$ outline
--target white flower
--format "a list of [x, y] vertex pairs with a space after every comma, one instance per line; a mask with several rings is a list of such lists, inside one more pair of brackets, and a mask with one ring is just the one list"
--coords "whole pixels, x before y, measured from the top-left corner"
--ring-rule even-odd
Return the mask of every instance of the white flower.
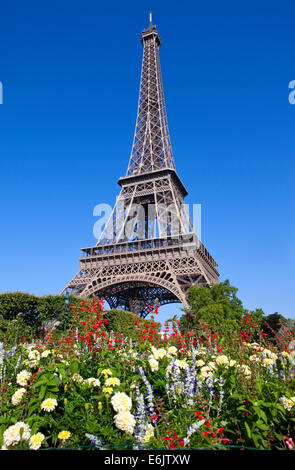
[[295, 397], [291, 397], [290, 399], [284, 396], [282, 396], [279, 400], [284, 408], [289, 411], [295, 406]]
[[100, 382], [99, 379], [93, 378], [89, 378], [84, 382], [86, 382], [90, 385], [88, 386], [98, 387], [100, 386]]
[[110, 377], [105, 380], [105, 385], [108, 387], [120, 386], [120, 380], [118, 378], [114, 377]]
[[72, 377], [72, 380], [75, 382], [79, 383], [83, 382], [83, 380], [82, 376], [77, 373], [74, 373]]
[[158, 362], [153, 356], [149, 356], [148, 363], [149, 361], [150, 366], [152, 371], [158, 371], [159, 364]]
[[175, 390], [178, 395], [181, 395], [184, 391], [184, 383], [180, 382], [176, 382], [178, 383], [175, 383]]
[[286, 351], [282, 351], [281, 354], [283, 357], [289, 357], [289, 353]]
[[39, 351], [35, 350], [33, 350], [29, 352], [28, 357], [30, 360], [35, 361], [39, 361], [40, 359], [40, 355]]
[[49, 398], [45, 400], [41, 403], [41, 409], [43, 409], [45, 411], [50, 412], [54, 410], [56, 408], [57, 404], [57, 400], [52, 398]]
[[26, 389], [24, 388], [19, 388], [12, 396], [11, 401], [13, 405], [15, 405], [19, 404], [22, 399], [24, 394], [26, 393]]
[[118, 412], [128, 411], [130, 410], [132, 406], [132, 402], [131, 398], [126, 395], [125, 393], [121, 392], [117, 392], [112, 396], [111, 403], [115, 411]]
[[273, 359], [269, 358], [264, 358], [263, 361], [263, 365], [266, 367], [274, 364], [275, 361]]
[[174, 346], [170, 346], [167, 351], [169, 355], [176, 355], [177, 353], [177, 348]]
[[27, 385], [28, 380], [29, 380], [32, 374], [26, 370], [24, 370], [17, 374], [16, 382], [20, 385], [23, 386], [23, 387]]
[[117, 428], [128, 433], [129, 434], [133, 434], [134, 428], [136, 423], [133, 415], [128, 411], [121, 411], [114, 417], [114, 421]]
[[201, 367], [206, 364], [205, 363], [202, 359], [196, 361], [196, 366]]
[[239, 368], [243, 374], [244, 376], [249, 378], [251, 375], [251, 371], [249, 367], [247, 365], [243, 364], [239, 366]]
[[216, 359], [216, 363], [219, 365], [227, 365], [229, 364], [229, 360], [227, 356], [225, 355], [218, 355]]
[[216, 370], [216, 364], [215, 363], [211, 361], [212, 362], [209, 362], [207, 366], [211, 369], [209, 370]]
[[41, 446], [42, 443], [45, 438], [45, 436], [41, 433], [39, 432], [33, 435], [32, 435], [29, 441], [29, 448], [32, 450], [38, 450]]
[[231, 367], [235, 366], [237, 362], [236, 360], [230, 360], [229, 365]]
[[30, 437], [30, 429], [28, 425], [23, 422], [17, 422], [16, 424], [11, 426], [4, 431], [3, 436], [3, 443], [5, 447], [9, 448], [9, 447], [17, 445], [20, 441], [24, 441], [29, 439]]
[[143, 442], [148, 442], [151, 438], [152, 437], [154, 436], [154, 429], [152, 425], [150, 424], [148, 424], [146, 428], [145, 433], [142, 439], [143, 439]]
[[[47, 358], [51, 353], [51, 351], [49, 350], [45, 350], [41, 353], [41, 357], [43, 358]], [[40, 434], [39, 432], [38, 434]]]
[[181, 369], [187, 369], [188, 367], [188, 365], [186, 361], [184, 360], [180, 360], [176, 359], [174, 363], [175, 365]]
[[166, 356], [166, 350], [163, 348], [156, 349], [153, 345], [151, 348], [153, 355], [155, 359], [160, 359]]
[[259, 356], [255, 355], [257, 354], [252, 354], [249, 358], [250, 361], [253, 362], [260, 362], [260, 360]]
[[206, 378], [211, 377], [213, 373], [209, 366], [203, 366], [200, 371], [200, 379], [202, 380]]

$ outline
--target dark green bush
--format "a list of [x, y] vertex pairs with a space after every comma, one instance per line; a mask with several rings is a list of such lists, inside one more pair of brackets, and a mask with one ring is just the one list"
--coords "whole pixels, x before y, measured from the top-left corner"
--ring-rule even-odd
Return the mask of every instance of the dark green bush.
[[[123, 334], [125, 338], [129, 338], [135, 341], [142, 341], [142, 335], [141, 331], [147, 329], [146, 324], [150, 329], [155, 322], [151, 320], [143, 319], [139, 317], [135, 314], [131, 312], [119, 309], [113, 309], [111, 310], [107, 310], [104, 314], [104, 318], [106, 318], [108, 322], [106, 326], [106, 329], [115, 333]], [[161, 328], [161, 324], [156, 322], [156, 331], [159, 332]]]
[[[12, 292], [8, 293], [0, 294], [0, 341], [4, 340], [10, 344], [21, 340], [24, 338], [28, 339], [42, 337], [47, 324], [53, 320], [61, 322], [57, 329], [64, 330], [65, 319], [69, 325], [72, 318], [72, 309], [66, 309], [65, 297], [61, 295], [50, 295], [38, 297], [31, 294], [20, 292]], [[78, 297], [70, 296], [69, 306], [79, 305], [86, 300]]]

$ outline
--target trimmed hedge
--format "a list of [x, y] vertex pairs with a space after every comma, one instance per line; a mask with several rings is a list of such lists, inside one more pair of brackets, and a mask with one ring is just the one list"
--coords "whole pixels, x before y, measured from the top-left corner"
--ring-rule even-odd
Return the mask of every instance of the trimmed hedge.
[[138, 317], [137, 315], [131, 312], [119, 309], [113, 309], [105, 311], [104, 316], [108, 321], [106, 325], [106, 329], [115, 333], [122, 333], [125, 338], [129, 338], [134, 341], [138, 341], [142, 340], [141, 330], [146, 329], [145, 325], [148, 325], [150, 328], [155, 322], [156, 326], [155, 328], [158, 333], [161, 329], [161, 325], [160, 323]]

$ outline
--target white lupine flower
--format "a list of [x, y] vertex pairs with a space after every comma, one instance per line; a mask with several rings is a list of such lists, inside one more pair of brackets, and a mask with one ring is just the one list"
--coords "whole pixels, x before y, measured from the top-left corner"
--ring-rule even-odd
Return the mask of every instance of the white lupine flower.
[[212, 361], [208, 363], [207, 366], [208, 368], [209, 366], [210, 370], [216, 370], [216, 366], [215, 362], [212, 362]]
[[249, 367], [247, 365], [243, 364], [239, 366], [239, 368], [243, 374], [244, 375], [247, 377], [250, 377], [251, 375], [251, 371]]

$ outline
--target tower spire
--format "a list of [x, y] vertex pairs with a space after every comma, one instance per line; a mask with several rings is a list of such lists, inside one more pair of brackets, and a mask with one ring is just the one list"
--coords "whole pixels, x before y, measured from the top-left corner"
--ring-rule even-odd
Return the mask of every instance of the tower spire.
[[141, 37], [141, 41], [143, 45], [143, 56], [137, 118], [134, 137], [130, 159], [127, 172], [127, 176], [136, 175], [165, 168], [175, 169], [174, 159], [172, 151], [168, 126], [161, 73], [159, 54], [159, 49], [161, 42], [157, 29], [152, 24], [152, 12], [149, 17], [150, 21], [149, 28], [143, 31]]
[[151, 28], [152, 24], [152, 12], [149, 12], [149, 25]]

